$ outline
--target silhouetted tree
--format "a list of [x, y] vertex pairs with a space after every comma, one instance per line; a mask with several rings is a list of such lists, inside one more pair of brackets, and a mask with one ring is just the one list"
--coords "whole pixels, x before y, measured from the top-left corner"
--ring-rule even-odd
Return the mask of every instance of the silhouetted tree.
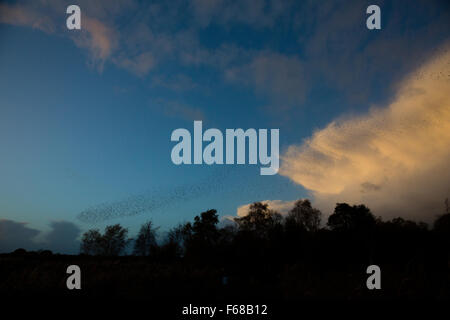
[[38, 250], [37, 253], [42, 256], [49, 256], [53, 255], [53, 252], [50, 250]]
[[448, 213], [447, 213], [440, 216], [436, 219], [434, 223], [433, 230], [437, 235], [442, 245], [446, 247], [447, 252], [450, 253], [450, 214]]
[[206, 254], [211, 254], [213, 250], [212, 250], [217, 244], [219, 237], [219, 232], [216, 226], [218, 222], [218, 218], [217, 211], [213, 209], [203, 212], [194, 218], [194, 224], [187, 223], [183, 229], [187, 253], [188, 254], [198, 256], [203, 256]]
[[276, 225], [281, 223], [282, 219], [281, 215], [275, 211], [268, 208], [268, 204], [265, 204], [260, 202], [256, 202], [251, 204], [247, 215], [235, 219], [240, 229], [246, 231], [253, 231], [258, 234], [265, 235], [269, 229]]
[[[364, 289], [367, 266], [373, 264], [384, 266], [390, 279], [387, 297], [446, 298], [450, 296], [448, 282], [450, 250], [450, 214], [444, 214], [435, 221], [433, 231], [429, 231], [426, 224], [398, 218], [387, 221], [374, 217], [368, 208], [363, 205], [337, 204], [333, 214], [328, 219], [328, 228], [319, 229], [320, 211], [313, 208], [308, 200], [298, 200], [283, 223], [279, 214], [269, 209], [268, 205], [258, 202], [251, 205], [247, 216], [236, 218], [237, 224], [218, 229], [218, 218], [216, 210], [209, 210], [201, 213], [190, 222], [179, 225], [169, 231], [161, 247], [156, 246], [155, 233], [156, 229], [150, 221], [141, 227], [134, 248], [136, 254], [151, 255], [153, 259], [129, 258], [113, 258], [126, 263], [111, 264], [110, 268], [103, 268], [98, 279], [90, 278], [90, 287], [98, 286], [98, 293], [117, 294], [131, 298], [144, 296], [175, 299], [173, 287], [182, 299], [216, 295], [224, 298], [253, 296], [266, 298], [291, 297], [306, 298], [323, 296], [353, 298], [378, 297]], [[20, 249], [10, 257], [0, 256], [0, 270], [11, 280], [0, 282], [0, 290], [8, 294], [17, 287], [16, 282], [27, 280], [36, 268], [45, 268], [55, 261], [78, 261], [75, 257], [63, 257]], [[123, 252], [128, 242], [127, 230], [118, 225], [106, 227], [104, 234], [96, 230], [90, 230], [83, 234], [81, 249], [83, 253], [98, 255], [117, 255]], [[82, 257], [81, 261], [85, 264], [86, 274], [96, 274], [98, 257]], [[61, 278], [51, 267], [45, 274], [47, 278], [54, 277], [54, 288], [60, 287]], [[45, 261], [37, 266], [36, 261]], [[112, 284], [108, 279], [115, 279]], [[23, 272], [16, 271], [22, 267]]]
[[319, 229], [321, 220], [321, 214], [320, 210], [313, 208], [309, 200], [305, 199], [296, 201], [294, 207], [290, 210], [286, 219], [286, 224], [295, 225], [306, 231], [311, 232], [317, 231]]
[[83, 234], [81, 241], [81, 246], [80, 250], [82, 254], [92, 255], [96, 255], [100, 254], [101, 250], [100, 248], [101, 238], [102, 236], [98, 229], [91, 229], [93, 230], [89, 230]]
[[438, 236], [440, 240], [444, 242], [444, 243], [448, 248], [446, 249], [450, 251], [450, 221], [449, 204], [448, 197], [445, 201], [445, 212], [444, 214], [439, 216], [435, 221], [433, 226], [433, 230]]
[[346, 203], [338, 203], [335, 208], [334, 212], [328, 219], [327, 225], [329, 226], [331, 230], [338, 231], [366, 231], [373, 228], [376, 224], [376, 220], [369, 208], [364, 205], [355, 205], [351, 206]]
[[219, 220], [218, 219], [217, 211], [215, 209], [211, 209], [202, 213], [194, 218], [194, 223], [192, 227], [193, 236], [199, 240], [204, 242], [211, 243], [216, 242], [218, 235], [218, 231], [216, 226]]
[[103, 235], [96, 229], [85, 232], [82, 237], [81, 252], [86, 254], [95, 255], [116, 256], [121, 254], [129, 243], [130, 239], [127, 238], [128, 233], [127, 229], [119, 225], [121, 224], [115, 224], [117, 225], [107, 226]]
[[396, 217], [398, 218], [395, 218], [390, 221], [383, 223], [388, 225], [391, 224], [391, 225], [399, 230], [406, 231], [415, 231], [426, 230], [428, 229], [428, 225], [426, 223], [422, 222], [417, 222], [419, 223], [410, 220], [406, 220], [400, 217]]
[[152, 221], [148, 221], [142, 225], [140, 230], [135, 241], [134, 246], [133, 253], [137, 255], [145, 256], [149, 256], [157, 247], [156, 238], [156, 232], [158, 228], [154, 228]]
[[439, 243], [441, 247], [441, 251], [447, 252], [447, 265], [450, 258], [450, 213], [447, 213], [440, 216], [436, 219], [434, 223], [433, 230], [439, 240]]
[[180, 257], [184, 255], [185, 251], [185, 246], [187, 239], [190, 239], [192, 231], [192, 227], [190, 223], [185, 224], [180, 224], [170, 229], [163, 244], [160, 249], [160, 253], [163, 258], [167, 259], [171, 259]]
[[119, 224], [115, 224], [117, 225], [107, 226], [105, 229], [104, 235], [102, 236], [101, 241], [102, 254], [109, 256], [116, 256], [121, 254], [129, 243], [130, 239], [127, 238], [128, 233], [128, 229], [124, 228]]
[[436, 219], [434, 223], [433, 230], [441, 234], [445, 234], [446, 232], [450, 237], [450, 214], [443, 214]]
[[18, 255], [22, 255], [27, 253], [27, 251], [26, 250], [22, 248], [19, 248], [15, 250], [11, 253]]

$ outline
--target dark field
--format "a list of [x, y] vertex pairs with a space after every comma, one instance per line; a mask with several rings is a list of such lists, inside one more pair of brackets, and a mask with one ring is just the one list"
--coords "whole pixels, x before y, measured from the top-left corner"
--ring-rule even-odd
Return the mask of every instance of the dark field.
[[[20, 249], [12, 253], [0, 255], [0, 297], [16, 301], [42, 301], [41, 306], [52, 306], [60, 302], [78, 305], [88, 303], [108, 305], [107, 310], [112, 311], [111, 306], [131, 305], [151, 308], [178, 318], [184, 305], [192, 304], [225, 306], [229, 304], [267, 304], [273, 312], [297, 312], [299, 308], [322, 309], [324, 305], [334, 307], [321, 310], [326, 312], [338, 307], [346, 310], [350, 303], [361, 303], [372, 308], [388, 304], [402, 309], [402, 301], [412, 302], [415, 307], [424, 306], [423, 301], [445, 302], [450, 300], [449, 229], [450, 214], [443, 214], [432, 226], [399, 218], [388, 221], [375, 218], [365, 206], [353, 206], [338, 204], [334, 213], [328, 219], [326, 227], [320, 227], [320, 213], [309, 206], [309, 202], [301, 201], [291, 215], [282, 218], [260, 203], [255, 203], [247, 216], [237, 219], [237, 226], [218, 228], [216, 210], [209, 210], [196, 217], [193, 222], [175, 227], [163, 243], [156, 242], [154, 236], [156, 229], [149, 223], [144, 225], [134, 243], [133, 253], [129, 255], [123, 249], [128, 242], [126, 230], [119, 225], [108, 227], [104, 233], [87, 231], [83, 237], [80, 255], [61, 255], [46, 251], [30, 252]], [[66, 284], [69, 275], [66, 271], [71, 264], [81, 268], [81, 290], [69, 290]], [[369, 289], [367, 267], [376, 264], [381, 270], [381, 289]]]

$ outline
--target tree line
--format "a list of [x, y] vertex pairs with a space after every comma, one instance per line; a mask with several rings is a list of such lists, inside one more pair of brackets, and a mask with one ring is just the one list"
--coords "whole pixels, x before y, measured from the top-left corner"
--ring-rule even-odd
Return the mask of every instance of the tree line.
[[212, 263], [229, 264], [234, 261], [247, 262], [251, 264], [272, 259], [274, 263], [299, 260], [321, 263], [335, 259], [346, 259], [350, 262], [363, 262], [384, 261], [388, 262], [409, 261], [413, 259], [425, 259], [424, 253], [430, 261], [437, 263], [447, 261], [450, 247], [450, 215], [448, 211], [436, 219], [431, 228], [426, 223], [407, 220], [399, 217], [388, 221], [375, 217], [369, 208], [364, 205], [350, 205], [346, 203], [338, 203], [324, 225], [322, 225], [322, 212], [311, 205], [310, 200], [298, 200], [288, 214], [283, 216], [278, 212], [269, 208], [267, 203], [256, 202], [251, 205], [247, 215], [234, 218], [228, 226], [218, 227], [219, 219], [216, 209], [208, 210], [195, 217], [193, 221], [177, 225], [169, 231], [163, 241], [157, 242], [158, 228], [150, 221], [143, 224], [134, 240], [128, 238], [128, 230], [119, 224], [107, 226], [103, 233], [96, 229], [84, 232], [81, 242], [81, 253], [86, 255], [115, 256], [125, 254], [127, 248], [131, 245], [133, 255], [147, 257], [160, 261], [183, 259], [190, 261], [208, 261]]

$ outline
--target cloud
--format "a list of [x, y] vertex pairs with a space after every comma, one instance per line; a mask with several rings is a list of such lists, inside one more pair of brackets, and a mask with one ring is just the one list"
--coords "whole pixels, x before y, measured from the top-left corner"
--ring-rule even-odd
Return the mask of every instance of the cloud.
[[[24, 1], [22, 5], [16, 5], [0, 4], [0, 23], [3, 23], [12, 25], [30, 27], [49, 33], [54, 33], [58, 31], [63, 35], [71, 37], [77, 46], [87, 49], [93, 62], [98, 65], [99, 69], [101, 70], [105, 61], [112, 56], [114, 50], [117, 46], [117, 34], [113, 27], [107, 25], [103, 22], [86, 14], [89, 10], [89, 6], [83, 8], [81, 17], [82, 27], [80, 31], [72, 32], [69, 33], [65, 28], [65, 24], [61, 24], [57, 29], [61, 14], [65, 14], [65, 8], [61, 2], [49, 1]], [[94, 11], [100, 13], [99, 9]]]
[[144, 76], [155, 66], [156, 62], [155, 58], [151, 52], [145, 52], [133, 57], [128, 57], [124, 56], [120, 59], [116, 60], [117, 64], [138, 76]]
[[193, 12], [200, 24], [205, 26], [211, 23], [213, 17], [219, 13], [222, 8], [224, 1], [222, 0], [192, 0], [191, 5]]
[[[297, 200], [290, 201], [276, 200], [263, 200], [265, 201], [261, 201], [261, 203], [266, 204], [268, 204], [269, 209], [276, 211], [282, 215], [287, 215], [289, 211], [293, 208], [295, 203]], [[248, 204], [246, 204], [239, 207], [238, 206], [236, 214], [238, 217], [242, 217], [247, 215], [249, 211], [250, 207], [252, 203]]]
[[253, 86], [258, 93], [268, 94], [279, 102], [282, 101], [289, 104], [303, 102], [306, 91], [306, 85], [304, 68], [302, 63], [296, 56], [288, 56], [276, 53], [268, 52], [261, 52], [254, 57], [251, 62], [246, 65], [237, 67], [229, 68], [226, 72], [226, 79], [239, 83]]
[[11, 220], [4, 219], [0, 219], [0, 252], [6, 253], [7, 252], [11, 252], [19, 248], [24, 248], [28, 250], [32, 250], [36, 249], [36, 244], [34, 241], [35, 237], [40, 233], [39, 231], [34, 229], [27, 226], [27, 223], [20, 222], [16, 222]]
[[51, 18], [32, 9], [28, 7], [20, 5], [16, 5], [0, 4], [0, 23], [10, 24], [18, 26], [27, 26], [49, 33], [55, 32], [55, 27], [53, 22]]
[[[68, 32], [61, 20], [61, 12], [65, 13], [65, 4], [54, 0], [38, 0], [32, 1], [24, 0], [21, 5], [0, 5], [0, 22], [9, 24], [33, 27], [48, 32], [58, 31], [59, 35], [71, 38], [77, 46], [87, 50], [92, 63], [101, 71], [108, 60], [138, 76], [143, 77], [161, 63], [173, 59], [183, 64], [199, 66], [205, 65], [223, 70], [231, 65], [233, 59], [242, 58], [245, 50], [239, 49], [232, 45], [220, 44], [216, 49], [204, 47], [199, 40], [200, 30], [212, 21], [217, 22], [223, 27], [230, 23], [240, 23], [258, 27], [263, 26], [268, 27], [273, 25], [284, 12], [285, 4], [281, 5], [276, 1], [257, 1], [251, 0], [231, 2], [221, 1], [195, 1], [190, 4], [180, 1], [171, 1], [170, 5], [163, 2], [141, 3], [130, 0], [100, 1], [80, 1], [82, 27], [80, 31]], [[127, 24], [122, 24], [120, 17], [128, 17]]]
[[169, 34], [162, 32], [156, 32], [152, 30], [152, 26], [148, 25], [141, 20], [136, 22], [131, 22], [127, 27], [120, 29], [120, 46], [117, 53], [112, 59], [115, 64], [141, 77], [146, 75], [163, 60], [173, 57], [175, 49], [183, 43], [181, 39], [178, 43], [179, 34]]
[[45, 235], [46, 248], [55, 252], [59, 253], [63, 253], [78, 254], [80, 247], [80, 243], [78, 239], [81, 232], [80, 228], [73, 223], [65, 221], [57, 221], [50, 224], [52, 230]]
[[[220, 217], [219, 226], [220, 228], [229, 227], [237, 227], [237, 224], [234, 219], [238, 217], [243, 217], [247, 215], [252, 204], [253, 203], [242, 205], [237, 208], [235, 216], [231, 215], [225, 215]], [[275, 211], [279, 213], [283, 216], [286, 216], [289, 212], [294, 206], [297, 200], [290, 201], [276, 200], [264, 200], [260, 203], [268, 204], [268, 208]]]
[[77, 46], [88, 50], [93, 61], [93, 62], [97, 64], [100, 70], [102, 70], [104, 63], [112, 54], [117, 45], [117, 36], [113, 28], [108, 26], [97, 19], [83, 15], [82, 20], [82, 28], [81, 32], [77, 32], [73, 39]]
[[[193, 81], [191, 77], [181, 74], [177, 74], [175, 75], [165, 76], [159, 75], [155, 75], [151, 80], [151, 87], [160, 87], [168, 89], [177, 92], [190, 91], [199, 88], [199, 85]], [[201, 88], [205, 90], [207, 89]]]
[[173, 100], [160, 99], [156, 99], [150, 102], [153, 109], [157, 110], [167, 116], [175, 118], [183, 119], [188, 121], [201, 120], [205, 120], [206, 118], [204, 114], [201, 109]]
[[237, 217], [230, 215], [223, 215], [225, 216], [221, 216], [219, 220], [218, 227], [219, 228], [237, 227], [239, 225], [233, 220]]
[[51, 230], [45, 233], [39, 230], [27, 226], [27, 223], [23, 222], [18, 222], [6, 219], [0, 219], [0, 253], [6, 253], [11, 252], [19, 248], [23, 248], [29, 251], [41, 249], [48, 249], [58, 253], [68, 253], [75, 254], [79, 252], [79, 244], [78, 237], [81, 231], [75, 224], [65, 221], [53, 222], [50, 224]]
[[396, 95], [386, 107], [375, 107], [366, 115], [333, 121], [325, 128], [316, 132], [302, 144], [290, 146], [282, 158], [281, 174], [302, 185], [313, 193], [316, 204], [320, 209], [330, 211], [336, 202], [365, 203], [378, 215], [390, 217], [400, 215], [428, 220], [443, 211], [443, 200], [449, 196], [450, 183], [450, 54], [447, 48], [398, 84]]
[[[433, 44], [436, 39], [447, 35], [449, 13], [437, 2], [416, 4], [416, 10], [423, 14], [424, 27], [415, 28], [413, 32], [404, 32], [418, 25], [417, 16], [403, 9], [404, 3], [394, 3], [383, 6], [384, 1], [379, 2], [382, 7], [392, 7], [389, 19], [383, 20], [383, 27], [389, 30], [388, 37], [378, 32], [376, 37], [364, 27], [366, 3], [359, 1], [349, 1], [344, 4], [331, 1], [313, 1], [245, 0], [233, 1], [213, 0], [173, 1], [169, 3], [162, 1], [145, 2], [132, 0], [79, 0], [78, 4], [82, 10], [82, 36], [66, 31], [63, 19], [67, 3], [57, 0], [22, 0], [20, 5], [0, 4], [0, 22], [33, 27], [49, 32], [57, 28], [61, 35], [73, 37], [77, 44], [89, 51], [94, 61], [100, 64], [109, 58], [119, 66], [141, 76], [163, 61], [171, 58], [210, 65], [215, 58], [226, 60], [227, 52], [221, 55], [220, 42], [217, 51], [209, 45], [202, 45], [204, 27], [214, 23], [226, 32], [233, 28], [244, 26], [253, 28], [255, 32], [266, 32], [272, 37], [279, 32], [286, 34], [293, 32], [301, 46], [298, 55], [307, 62], [304, 68], [321, 74], [320, 81], [324, 80], [352, 91], [350, 96], [355, 97], [357, 92], [369, 90], [373, 77], [363, 77], [368, 73], [378, 76], [385, 71], [394, 71], [393, 65], [400, 70], [423, 57], [423, 48]], [[248, 44], [243, 43], [243, 51], [249, 50]], [[227, 64], [223, 68], [227, 70], [233, 65]], [[358, 90], [352, 90], [356, 85]]]
[[203, 26], [207, 26], [214, 23], [216, 24], [225, 25], [232, 23], [239, 23], [248, 25], [254, 28], [263, 28], [272, 27], [277, 23], [283, 22], [281, 17], [285, 17], [294, 1], [264, 0], [243, 0], [235, 1], [213, 0], [192, 0], [191, 6], [196, 22]]
[[405, 4], [400, 1], [385, 1], [381, 0], [377, 3], [382, 11], [382, 29], [379, 33], [368, 30], [365, 26], [365, 13], [368, 3], [364, 1], [352, 0], [343, 3], [335, 1], [313, 1], [305, 2], [306, 8], [295, 12], [296, 16], [293, 24], [298, 32], [298, 42], [304, 49], [302, 55], [311, 81], [320, 81], [321, 85], [338, 90], [345, 95], [347, 103], [362, 105], [369, 99], [376, 98], [379, 93], [381, 83], [397, 82], [411, 70], [416, 68], [429, 58], [434, 48], [438, 47], [449, 38], [447, 31], [450, 26], [450, 12], [441, 1], [416, 2], [413, 10], [405, 10]]

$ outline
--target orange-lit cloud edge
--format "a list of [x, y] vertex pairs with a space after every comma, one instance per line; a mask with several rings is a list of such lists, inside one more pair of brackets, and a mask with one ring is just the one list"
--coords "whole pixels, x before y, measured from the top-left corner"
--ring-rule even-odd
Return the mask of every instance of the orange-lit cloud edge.
[[281, 157], [282, 161], [280, 174], [303, 186], [310, 191], [315, 205], [325, 213], [331, 213], [336, 202], [363, 203], [370, 207], [375, 215], [390, 218], [397, 216], [428, 221], [443, 213], [445, 199], [450, 196], [450, 52], [448, 44], [423, 65], [403, 79], [396, 87], [395, 94], [386, 106], [373, 106], [367, 114], [333, 121], [324, 128], [313, 133], [313, 135], [298, 145], [291, 145]]

